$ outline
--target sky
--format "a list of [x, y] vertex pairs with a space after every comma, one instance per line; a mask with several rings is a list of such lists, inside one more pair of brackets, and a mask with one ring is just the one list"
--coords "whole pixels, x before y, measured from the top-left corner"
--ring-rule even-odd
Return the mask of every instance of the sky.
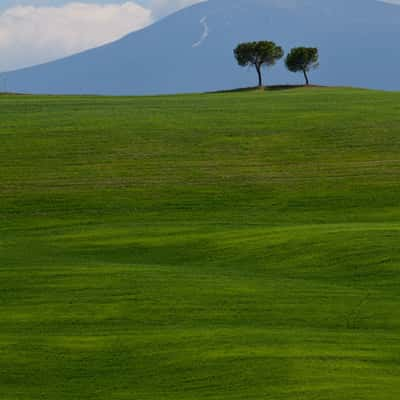
[[[177, 10], [204, 0], [0, 0], [0, 72], [21, 68], [53, 60], [113, 41], [133, 31], [140, 29]], [[400, 0], [380, 0], [393, 3], [400, 4]]]
[[46, 62], [113, 41], [131, 32], [142, 28], [179, 9], [203, 0], [0, 0], [0, 71], [8, 71]]

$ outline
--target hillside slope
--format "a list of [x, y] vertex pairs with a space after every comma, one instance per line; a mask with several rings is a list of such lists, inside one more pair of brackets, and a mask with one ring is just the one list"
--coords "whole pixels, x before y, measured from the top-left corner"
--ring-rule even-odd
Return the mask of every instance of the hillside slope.
[[399, 112], [400, 94], [343, 89], [298, 89], [278, 92], [131, 98], [0, 96], [0, 266], [0, 391], [3, 399], [82, 400], [156, 400], [263, 399], [396, 400], [400, 389], [400, 291], [400, 205], [400, 161]]
[[[235, 65], [232, 50], [241, 41], [267, 39], [277, 41], [287, 50], [296, 45], [319, 46], [321, 54], [321, 68], [310, 76], [314, 82], [329, 85], [341, 85], [400, 90], [398, 72], [400, 65], [400, 55], [398, 51], [398, 38], [400, 34], [400, 6], [392, 5], [375, 0], [210, 0], [179, 12], [139, 32], [135, 32], [114, 43], [48, 64], [7, 74], [3, 77], [9, 91], [39, 93], [92, 94], [148, 94], [208, 91], [254, 85], [256, 81], [253, 71], [247, 71]], [[267, 83], [302, 83], [302, 76], [289, 74], [281, 63], [268, 74]]]

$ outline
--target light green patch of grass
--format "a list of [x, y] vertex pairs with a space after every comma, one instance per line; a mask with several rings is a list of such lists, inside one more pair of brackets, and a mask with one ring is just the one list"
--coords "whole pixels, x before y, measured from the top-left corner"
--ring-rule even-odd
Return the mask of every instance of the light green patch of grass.
[[260, 400], [397, 400], [400, 392], [400, 249], [398, 245], [400, 237], [400, 94], [350, 89], [302, 88], [295, 90], [133, 98], [29, 96], [0, 96], [0, 398], [7, 400], [74, 400], [78, 399], [109, 400]]

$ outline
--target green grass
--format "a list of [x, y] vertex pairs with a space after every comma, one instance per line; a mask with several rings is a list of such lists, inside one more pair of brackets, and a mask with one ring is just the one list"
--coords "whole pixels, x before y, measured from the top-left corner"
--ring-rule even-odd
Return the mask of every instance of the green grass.
[[398, 400], [400, 388], [400, 94], [348, 89], [317, 89], [135, 98], [1, 96], [0, 105], [0, 400], [226, 400]]

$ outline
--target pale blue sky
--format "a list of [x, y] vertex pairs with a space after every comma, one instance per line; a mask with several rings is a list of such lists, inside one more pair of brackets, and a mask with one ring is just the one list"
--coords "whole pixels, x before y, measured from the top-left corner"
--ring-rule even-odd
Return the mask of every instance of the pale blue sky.
[[113, 41], [133, 31], [146, 27], [166, 15], [186, 6], [196, 3], [203, 0], [0, 0], [0, 72], [21, 68], [49, 61], [66, 56]]
[[[41, 6], [39, 5], [55, 6], [64, 4], [72, 2], [74, 0], [0, 0], [0, 6], [2, 10], [6, 8], [18, 5], [36, 5]], [[79, 0], [79, 2], [90, 3], [99, 3], [97, 4], [106, 3], [121, 3], [124, 1], [116, 0]], [[143, 5], [148, 6], [152, 0], [137, 0], [136, 2]]]
[[[120, 4], [124, 2], [130, 0], [0, 0], [0, 11], [17, 5], [25, 5], [48, 6], [59, 6], [67, 3], [76, 2], [85, 3], [108, 4], [113, 3]], [[160, 8], [165, 12], [169, 12], [186, 5], [192, 3], [196, 2], [196, 0], [151, 0], [134, 0], [135, 3], [142, 5], [147, 8], [154, 9]]]
[[[116, 40], [133, 31], [144, 28], [162, 17], [179, 9], [204, 0], [0, 0], [0, 72], [21, 68], [49, 61], [66, 56]], [[380, 0], [399, 4], [400, 0]]]

